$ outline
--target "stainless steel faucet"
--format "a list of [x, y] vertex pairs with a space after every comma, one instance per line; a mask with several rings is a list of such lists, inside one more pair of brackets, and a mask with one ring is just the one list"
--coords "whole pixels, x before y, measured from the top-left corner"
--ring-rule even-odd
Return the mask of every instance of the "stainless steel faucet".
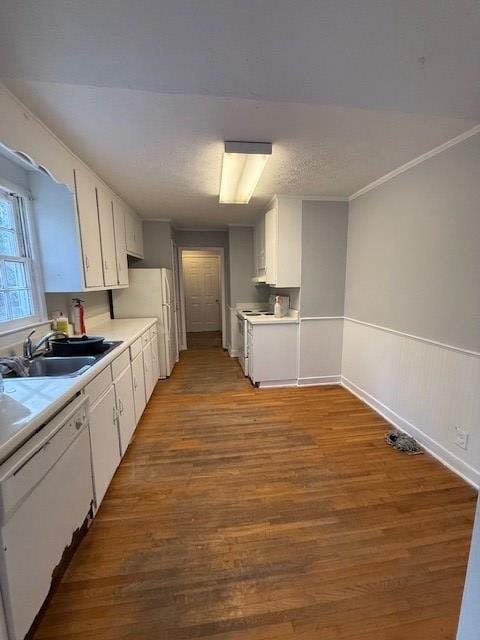
[[58, 331], [54, 330], [49, 332], [42, 337], [36, 345], [32, 345], [31, 336], [36, 332], [33, 329], [25, 339], [23, 343], [23, 356], [28, 359], [31, 359], [42, 345], [46, 343], [52, 338], [56, 336], [60, 336], [65, 338], [69, 337], [63, 332]]

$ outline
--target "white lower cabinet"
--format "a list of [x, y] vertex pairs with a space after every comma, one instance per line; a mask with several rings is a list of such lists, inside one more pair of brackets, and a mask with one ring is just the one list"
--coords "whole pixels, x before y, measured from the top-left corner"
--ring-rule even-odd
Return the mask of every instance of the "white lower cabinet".
[[121, 459], [117, 420], [115, 389], [112, 383], [107, 389], [90, 407], [90, 432], [95, 495], [97, 508], [99, 507]]
[[152, 346], [150, 340], [143, 349], [143, 360], [144, 368], [145, 384], [146, 396], [147, 402], [150, 397], [153, 391], [155, 385], [153, 369], [152, 354]]
[[155, 334], [151, 341], [152, 366], [153, 372], [153, 388], [154, 388], [159, 379], [160, 375], [159, 351], [158, 348], [158, 340]]
[[143, 359], [143, 352], [140, 352], [132, 361], [131, 365], [133, 386], [134, 402], [136, 424], [139, 421], [146, 405], [146, 398], [145, 379]]
[[248, 323], [248, 363], [249, 375], [252, 382], [266, 385], [285, 384], [296, 384], [298, 376], [298, 324], [294, 323], [262, 324], [256, 324]]
[[122, 373], [114, 381], [116, 403], [121, 455], [123, 457], [133, 436], [136, 426], [134, 399], [131, 367], [129, 363]]

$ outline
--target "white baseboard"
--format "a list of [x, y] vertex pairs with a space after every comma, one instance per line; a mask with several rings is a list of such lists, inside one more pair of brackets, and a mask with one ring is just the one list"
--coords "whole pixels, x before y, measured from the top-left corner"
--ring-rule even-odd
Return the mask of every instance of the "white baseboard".
[[330, 385], [341, 384], [341, 375], [326, 375], [314, 377], [307, 377], [299, 378], [297, 382], [298, 386], [313, 386]]
[[228, 353], [231, 358], [234, 358], [239, 357], [240, 353], [237, 349], [231, 349], [229, 346], [228, 349]]
[[341, 385], [368, 405], [396, 428], [401, 431], [416, 438], [425, 450], [456, 474], [476, 489], [480, 489], [480, 473], [445, 448], [418, 428], [400, 416], [384, 404], [375, 398], [363, 389], [344, 376], [341, 376]]
[[283, 380], [273, 381], [259, 382], [257, 387], [264, 389], [270, 388], [289, 387], [297, 387], [297, 379], [293, 379], [289, 380]]

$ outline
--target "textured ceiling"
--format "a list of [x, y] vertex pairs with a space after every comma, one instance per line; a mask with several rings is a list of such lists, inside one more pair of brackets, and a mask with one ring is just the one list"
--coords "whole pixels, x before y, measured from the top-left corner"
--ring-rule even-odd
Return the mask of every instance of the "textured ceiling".
[[[213, 226], [249, 222], [273, 193], [330, 196], [346, 196], [407, 161], [467, 129], [480, 120], [479, 73], [480, 4], [475, 0], [253, 0], [141, 0], [133, 3], [128, 0], [3, 0], [0, 27], [0, 77], [46, 124], [144, 216], [172, 218], [182, 226]], [[222, 145], [224, 139], [271, 140], [275, 149], [250, 206], [218, 205]]]

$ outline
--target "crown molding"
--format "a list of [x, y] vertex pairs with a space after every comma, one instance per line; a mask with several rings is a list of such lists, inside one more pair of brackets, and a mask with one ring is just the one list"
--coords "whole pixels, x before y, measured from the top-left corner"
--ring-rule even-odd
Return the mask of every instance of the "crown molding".
[[372, 182], [349, 196], [348, 201], [352, 201], [358, 197], [374, 189], [397, 176], [452, 147], [479, 133], [480, 133], [480, 124], [472, 128], [444, 143], [425, 153], [397, 168], [380, 178]]

